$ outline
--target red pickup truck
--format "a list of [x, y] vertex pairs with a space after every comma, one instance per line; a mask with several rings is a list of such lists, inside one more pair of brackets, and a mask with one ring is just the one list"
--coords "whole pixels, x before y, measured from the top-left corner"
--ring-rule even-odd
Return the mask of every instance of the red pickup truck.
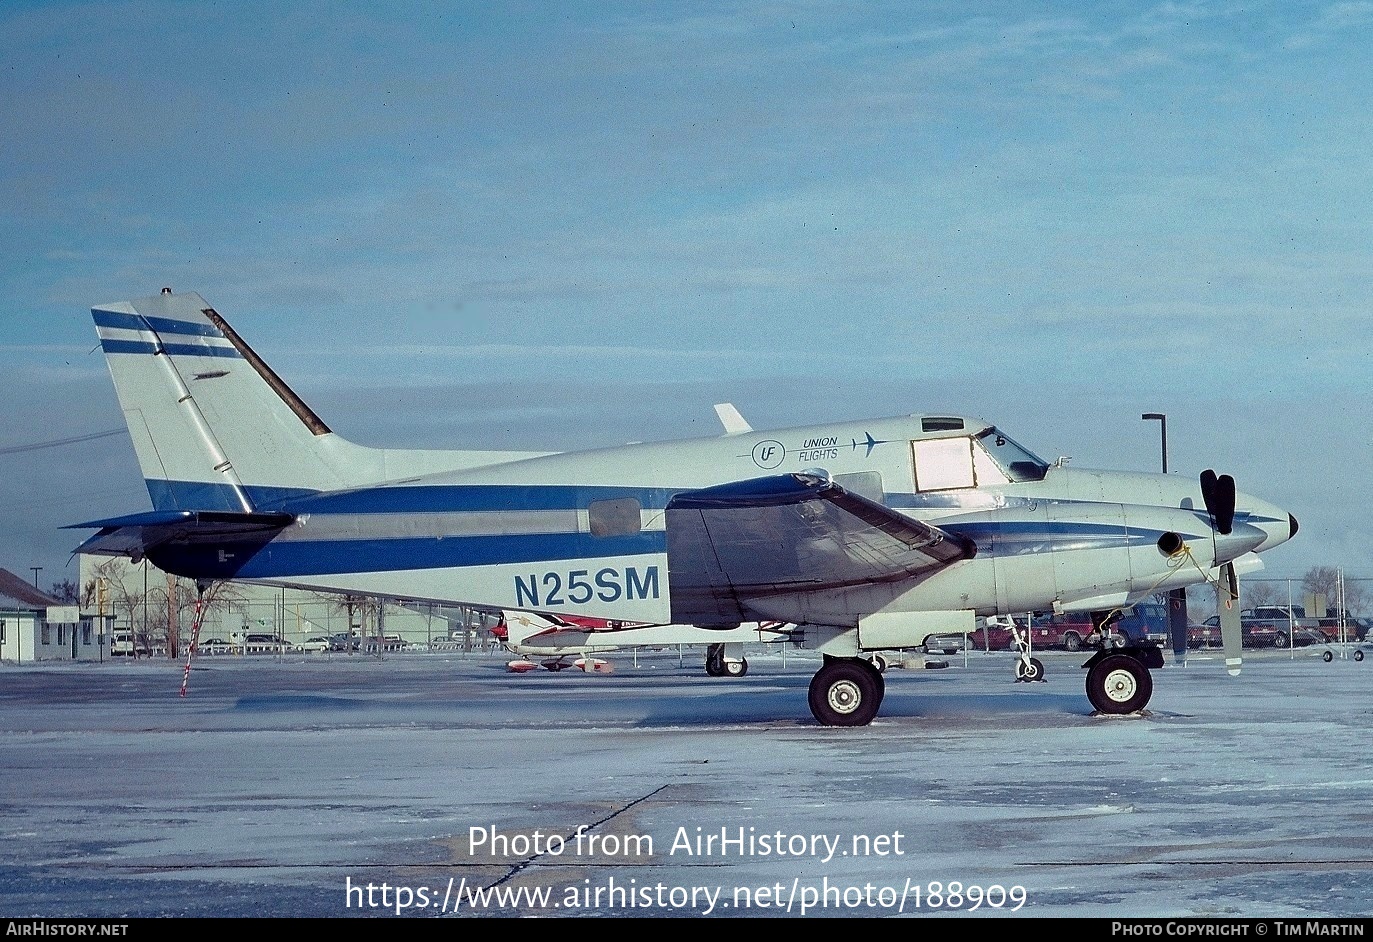
[[[1094, 626], [1089, 612], [1034, 616], [1030, 629], [1030, 642], [1032, 649], [1056, 648], [1072, 651], [1099, 646], [1099, 639], [1094, 633]], [[1110, 625], [1110, 633], [1123, 636], [1133, 645], [1165, 641], [1167, 634], [1167, 616], [1166, 605], [1154, 602], [1138, 603]], [[970, 644], [975, 650], [1010, 650], [1013, 645], [1010, 628], [1001, 624], [989, 626], [984, 623], [968, 636]], [[1016, 623], [1023, 629], [1025, 620], [1017, 619]]]

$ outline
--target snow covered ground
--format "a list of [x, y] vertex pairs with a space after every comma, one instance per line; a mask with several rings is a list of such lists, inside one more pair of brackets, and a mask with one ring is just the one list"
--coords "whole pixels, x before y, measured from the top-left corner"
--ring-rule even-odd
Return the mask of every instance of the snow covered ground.
[[1047, 683], [1015, 684], [1008, 655], [955, 656], [946, 670], [889, 670], [880, 717], [866, 729], [821, 728], [808, 714], [805, 691], [816, 662], [805, 655], [752, 652], [746, 678], [706, 678], [696, 651], [612, 656], [613, 673], [506, 673], [502, 655], [318, 656], [198, 659], [183, 700], [180, 665], [163, 662], [0, 666], [0, 916], [45, 916], [743, 915], [1223, 916], [1361, 916], [1373, 913], [1373, 767], [1369, 755], [1373, 661], [1323, 660], [1304, 651], [1248, 653], [1242, 675], [1227, 677], [1218, 655], [1158, 670], [1147, 714], [1094, 717], [1083, 689], [1082, 655], [1043, 653]]

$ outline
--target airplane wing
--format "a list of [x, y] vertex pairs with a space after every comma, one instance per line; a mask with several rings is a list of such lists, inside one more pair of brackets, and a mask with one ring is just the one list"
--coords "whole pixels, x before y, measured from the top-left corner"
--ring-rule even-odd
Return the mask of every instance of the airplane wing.
[[678, 494], [665, 510], [673, 618], [701, 623], [752, 620], [745, 601], [752, 597], [843, 588], [906, 579], [972, 557], [976, 548], [971, 541], [908, 517], [844, 489], [822, 473], [801, 472], [740, 482]]

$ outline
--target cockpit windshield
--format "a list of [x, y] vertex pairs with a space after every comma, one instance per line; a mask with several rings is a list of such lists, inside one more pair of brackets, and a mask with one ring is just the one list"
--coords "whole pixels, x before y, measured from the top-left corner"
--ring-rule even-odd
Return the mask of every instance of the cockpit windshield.
[[1006, 474], [1011, 481], [1020, 482], [1038, 481], [1043, 479], [1048, 469], [1048, 463], [1019, 445], [995, 428], [990, 428], [976, 437], [986, 451]]

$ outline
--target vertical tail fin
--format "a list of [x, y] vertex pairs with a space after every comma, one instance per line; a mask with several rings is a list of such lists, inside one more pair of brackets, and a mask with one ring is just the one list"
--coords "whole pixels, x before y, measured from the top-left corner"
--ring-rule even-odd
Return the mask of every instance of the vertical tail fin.
[[291, 497], [526, 459], [542, 453], [381, 449], [359, 446], [335, 434], [198, 294], [164, 292], [156, 296], [95, 306], [91, 311], [154, 507], [162, 511], [225, 511], [238, 513], [270, 510]]
[[348, 467], [359, 448], [339, 439], [198, 294], [165, 292], [154, 297], [96, 306], [91, 311], [153, 504], [158, 510], [220, 510], [249, 512], [293, 495], [348, 486], [356, 473]]

